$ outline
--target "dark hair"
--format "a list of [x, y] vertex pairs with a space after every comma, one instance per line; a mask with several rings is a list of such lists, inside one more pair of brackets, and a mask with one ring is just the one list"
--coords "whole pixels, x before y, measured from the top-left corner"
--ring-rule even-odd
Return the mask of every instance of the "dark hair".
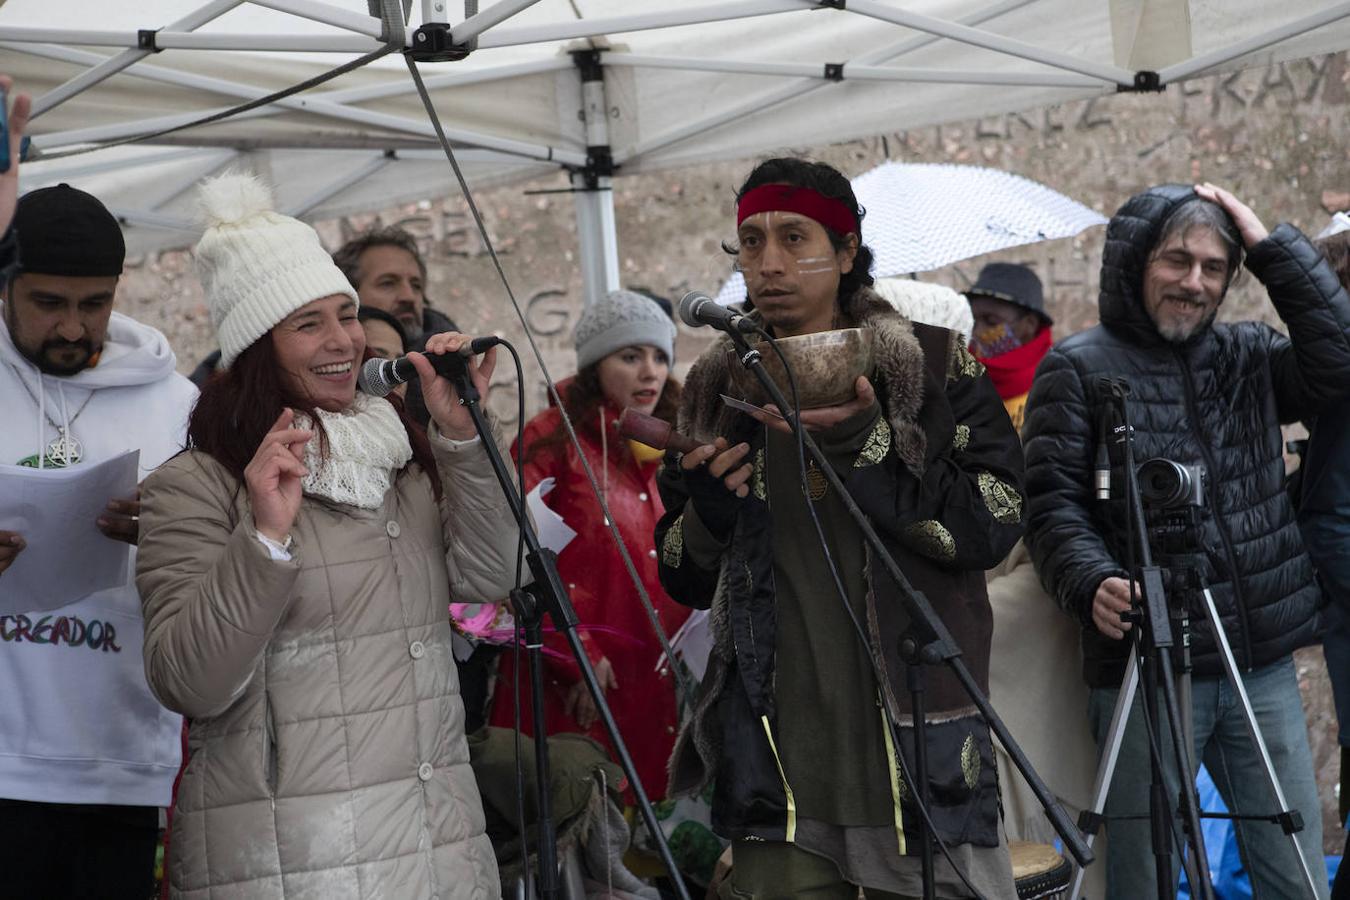
[[674, 311], [674, 307], [671, 300], [644, 287], [630, 286], [626, 289], [634, 293], [647, 297], [659, 306], [667, 316], [673, 319], [675, 315]]
[[399, 338], [401, 349], [405, 354], [408, 350], [408, 339], [402, 324], [391, 314], [381, 309], [368, 306], [362, 306], [357, 310], [358, 321], [376, 320], [383, 323], [394, 329]]
[[[204, 451], [227, 469], [243, 487], [245, 469], [252, 459], [263, 439], [286, 407], [309, 417], [313, 423], [321, 454], [326, 457], [328, 450], [327, 437], [313, 401], [290, 390], [282, 378], [276, 359], [272, 336], [270, 331], [242, 352], [229, 368], [215, 372], [203, 387], [188, 421], [187, 448]], [[441, 485], [427, 433], [408, 416], [400, 397], [390, 395], [384, 399], [392, 404], [409, 437], [414, 459], [430, 477], [436, 499], [441, 497]], [[363, 358], [371, 358], [368, 350]]]
[[1314, 241], [1314, 245], [1321, 251], [1336, 274], [1343, 287], [1350, 291], [1350, 231], [1343, 231]]
[[[785, 184], [811, 189], [825, 197], [841, 202], [852, 215], [856, 224], [855, 230], [859, 243], [851, 271], [841, 276], [838, 293], [840, 301], [851, 297], [862, 287], [875, 283], [871, 273], [874, 258], [871, 249], [862, 242], [861, 224], [866, 212], [858, 202], [848, 179], [836, 169], [825, 163], [790, 157], [779, 157], [766, 160], [756, 166], [736, 193], [737, 203], [749, 191], [766, 184]], [[847, 248], [846, 235], [838, 233], [828, 226], [823, 226], [836, 253]], [[732, 256], [739, 255], [740, 249], [735, 243], [723, 241], [722, 250]], [[752, 304], [747, 297], [746, 308], [752, 308]]]
[[[585, 429], [598, 430], [596, 424], [597, 416], [605, 401], [599, 375], [599, 361], [581, 369], [561, 396], [564, 410], [578, 432]], [[674, 426], [683, 389], [680, 382], [672, 376], [668, 376], [652, 415]], [[568, 444], [567, 430], [560, 422], [558, 427], [550, 434], [534, 442], [524, 449], [523, 461], [529, 463], [542, 453]], [[616, 441], [621, 440], [616, 431], [611, 437]]]
[[380, 246], [393, 246], [408, 252], [416, 261], [423, 280], [427, 277], [426, 265], [419, 251], [415, 238], [406, 230], [397, 226], [385, 226], [372, 228], [343, 244], [333, 255], [333, 260], [354, 288], [359, 288], [362, 276], [359, 264], [361, 256], [366, 250]]
[[1149, 260], [1170, 240], [1177, 235], [1185, 236], [1192, 228], [1201, 227], [1212, 231], [1225, 246], [1228, 254], [1228, 266], [1225, 289], [1231, 285], [1242, 264], [1244, 256], [1244, 246], [1241, 235], [1229, 214], [1218, 204], [1197, 196], [1182, 202], [1168, 214], [1159, 228], [1158, 235], [1149, 253]]

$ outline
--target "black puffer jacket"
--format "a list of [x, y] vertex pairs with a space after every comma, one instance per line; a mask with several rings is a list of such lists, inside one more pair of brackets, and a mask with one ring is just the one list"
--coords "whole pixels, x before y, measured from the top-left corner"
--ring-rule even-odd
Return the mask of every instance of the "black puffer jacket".
[[[1091, 622], [1094, 591], [1106, 576], [1125, 576], [1128, 543], [1121, 486], [1122, 461], [1113, 454], [1113, 500], [1092, 500], [1093, 464], [1104, 400], [1096, 378], [1108, 375], [1126, 378], [1131, 388], [1131, 416], [1135, 432], [1135, 463], [1157, 456], [1206, 467], [1208, 512], [1203, 519], [1206, 575], [1239, 666], [1245, 669], [1267, 664], [1318, 639], [1320, 597], [1284, 486], [1282, 424], [1308, 417], [1350, 390], [1350, 301], [1328, 264], [1296, 228], [1282, 224], [1248, 253], [1247, 266], [1265, 286], [1291, 337], [1255, 322], [1214, 324], [1182, 344], [1168, 343], [1158, 333], [1142, 302], [1142, 275], [1163, 221], [1177, 205], [1195, 196], [1189, 187], [1169, 185], [1143, 192], [1126, 203], [1108, 225], [1099, 302], [1100, 325], [1059, 342], [1041, 363], [1031, 390], [1024, 433], [1029, 501], [1029, 544], [1045, 587], [1083, 624], [1084, 679], [1093, 687], [1116, 686], [1122, 677], [1129, 642], [1106, 639]], [[1198, 675], [1219, 675], [1222, 667], [1210, 632], [1193, 604], [1193, 657]]]

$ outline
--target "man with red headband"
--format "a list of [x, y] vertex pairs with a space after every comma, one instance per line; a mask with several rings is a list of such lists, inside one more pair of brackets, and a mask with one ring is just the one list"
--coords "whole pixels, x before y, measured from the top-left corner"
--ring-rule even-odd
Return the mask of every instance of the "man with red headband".
[[[728, 339], [722, 339], [696, 360], [686, 381], [678, 427], [704, 445], [666, 463], [659, 479], [667, 511], [657, 528], [661, 580], [672, 598], [711, 611], [714, 646], [698, 703], [673, 752], [671, 791], [713, 789], [713, 828], [734, 843], [732, 877], [721, 889], [729, 897], [801, 897], [912, 896], [920, 894], [920, 817], [907, 771], [913, 772], [913, 710], [898, 649], [907, 624], [904, 599], [880, 560], [874, 560], [844, 502], [820, 473], [801, 475], [796, 441], [769, 412], [749, 416], [724, 406], [718, 395], [732, 392]], [[777, 158], [757, 166], [738, 193], [737, 240], [727, 247], [745, 276], [751, 318], [779, 339], [856, 326], [873, 333], [875, 368], [856, 380], [854, 399], [837, 406], [804, 410], [800, 417], [913, 586], [930, 597], [982, 689], [986, 689], [991, 619], [983, 572], [1002, 558], [1022, 533], [1021, 445], [995, 391], [959, 334], [910, 322], [871, 289], [871, 252], [861, 241], [861, 211], [847, 179], [828, 165]], [[935, 873], [944, 896], [971, 896], [963, 877], [985, 898], [1015, 897], [1000, 815], [990, 733], [950, 671], [926, 670], [929, 812], [959, 872], [939, 856]], [[812, 516], [818, 519], [829, 551], [828, 561]]]

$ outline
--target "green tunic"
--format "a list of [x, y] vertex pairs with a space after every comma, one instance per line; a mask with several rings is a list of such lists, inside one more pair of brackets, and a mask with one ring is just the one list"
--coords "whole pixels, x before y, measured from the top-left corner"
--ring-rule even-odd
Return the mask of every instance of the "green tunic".
[[[867, 649], [845, 610], [822, 551], [803, 490], [796, 443], [792, 437], [770, 429], [765, 452], [765, 479], [772, 512], [772, 533], [777, 620], [775, 682], [778, 748], [799, 816], [843, 826], [894, 826], [894, 818], [881, 711]], [[832, 556], [859, 624], [866, 631], [864, 541], [837, 491], [828, 487], [814, 504]], [[837, 471], [848, 471], [880, 414], [878, 406], [814, 436]], [[826, 484], [818, 472], [807, 479], [819, 492]]]

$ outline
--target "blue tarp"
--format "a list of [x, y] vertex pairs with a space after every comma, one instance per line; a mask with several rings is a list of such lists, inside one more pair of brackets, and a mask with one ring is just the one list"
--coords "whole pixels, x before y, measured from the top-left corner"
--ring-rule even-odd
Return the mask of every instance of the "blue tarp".
[[[1238, 849], [1233, 823], [1225, 819], [1203, 819], [1201, 827], [1209, 860], [1210, 876], [1214, 885], [1216, 900], [1249, 900], [1253, 895], [1250, 880], [1242, 865]], [[1201, 807], [1204, 812], [1228, 812], [1227, 808], [1209, 774], [1202, 765], [1196, 779]], [[1330, 855], [1327, 859], [1328, 877], [1333, 880], [1342, 857]], [[1183, 871], [1178, 896], [1189, 900], [1191, 894]]]

